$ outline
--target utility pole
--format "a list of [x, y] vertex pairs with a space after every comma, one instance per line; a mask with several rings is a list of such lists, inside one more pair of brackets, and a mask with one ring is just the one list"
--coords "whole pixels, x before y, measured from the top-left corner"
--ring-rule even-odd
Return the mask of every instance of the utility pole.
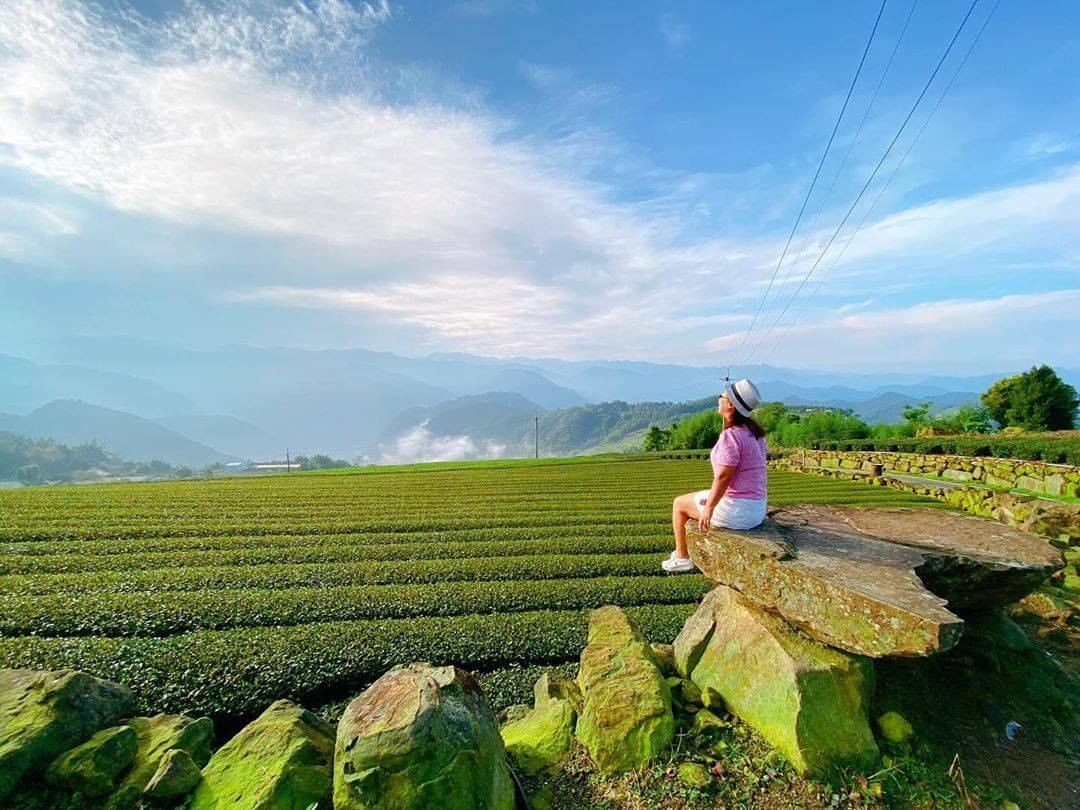
[[289, 451], [288, 447], [286, 452], [287, 460], [287, 473], [292, 471], [291, 470], [291, 460]]
[[535, 452], [534, 456], [537, 460], [539, 456], [538, 451], [539, 446], [538, 437], [538, 429], [539, 417], [534, 415], [534, 430]]

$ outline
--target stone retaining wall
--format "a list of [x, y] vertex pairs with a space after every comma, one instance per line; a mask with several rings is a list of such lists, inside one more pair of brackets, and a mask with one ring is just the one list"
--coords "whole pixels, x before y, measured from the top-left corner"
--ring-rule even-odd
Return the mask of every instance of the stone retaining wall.
[[871, 471], [874, 466], [880, 466], [885, 470], [922, 477], [933, 476], [948, 481], [962, 483], [972, 482], [999, 489], [1022, 489], [1053, 496], [1077, 496], [1080, 491], [1080, 467], [1004, 458], [873, 451], [834, 451], [801, 449], [789, 451], [786, 458], [798, 468], [860, 469]]

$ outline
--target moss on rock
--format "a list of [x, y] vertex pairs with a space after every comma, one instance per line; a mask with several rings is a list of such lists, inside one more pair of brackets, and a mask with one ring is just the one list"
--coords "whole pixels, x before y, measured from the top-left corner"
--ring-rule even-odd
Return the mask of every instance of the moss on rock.
[[130, 726], [116, 726], [96, 733], [86, 742], [63, 754], [52, 763], [46, 772], [46, 780], [51, 784], [90, 797], [99, 797], [112, 792], [117, 777], [134, 761], [137, 748], [137, 736]]
[[895, 711], [889, 711], [879, 716], [876, 720], [876, 724], [884, 740], [895, 745], [906, 744], [914, 735], [914, 730], [910, 723], [900, 714]]
[[144, 793], [154, 799], [173, 799], [186, 796], [200, 783], [202, 776], [200, 769], [188, 752], [182, 749], [172, 749], [165, 754], [157, 770], [145, 788]]
[[509, 724], [502, 729], [502, 736], [507, 751], [525, 773], [537, 773], [556, 765], [568, 755], [572, 747], [576, 714], [567, 700], [553, 700], [544, 706], [533, 710], [525, 718]]
[[608, 606], [594, 611], [590, 616], [588, 642], [581, 655], [578, 682], [584, 696], [584, 706], [576, 731], [601, 773], [609, 774], [641, 767], [666, 750], [674, 735], [674, 721], [670, 689], [655, 661], [653, 652], [636, 627], [620, 608]]
[[516, 798], [496, 720], [477, 682], [470, 674], [453, 666], [439, 667], [418, 663], [393, 668], [348, 705], [337, 729], [334, 770], [334, 807], [340, 810], [448, 810], [480, 808], [487, 810], [511, 810]]
[[208, 718], [194, 719], [186, 716], [160, 714], [152, 717], [138, 717], [128, 720], [125, 724], [133, 728], [137, 736], [138, 745], [134, 762], [130, 770], [106, 804], [107, 810], [119, 810], [136, 806], [168, 753], [176, 748], [186, 751], [194, 762], [201, 767], [206, 764], [210, 757], [214, 733], [212, 721]]
[[192, 799], [191, 810], [223, 810], [230, 807], [239, 810], [304, 810], [312, 805], [329, 809], [331, 804], [335, 729], [311, 712], [287, 700], [278, 700], [214, 754], [204, 769], [203, 778]]
[[698, 789], [704, 789], [711, 785], [712, 781], [712, 777], [709, 771], [704, 765], [694, 762], [684, 762], [679, 766], [677, 774], [680, 782], [690, 787]]
[[846, 762], [866, 765], [876, 760], [878, 750], [866, 716], [873, 685], [873, 671], [870, 661], [824, 646], [790, 627], [784, 621], [760, 609], [728, 587], [719, 586], [708, 594], [675, 643], [677, 660], [693, 664], [689, 676], [705, 692], [711, 689], [720, 694], [729, 710], [757, 730], [789, 759], [798, 772], [819, 774]]
[[9, 669], [0, 671], [0, 800], [8, 795], [24, 775], [41, 772], [62, 753], [88, 740], [95, 732], [114, 723], [134, 708], [133, 694], [125, 687], [72, 670], [48, 671]]
[[501, 732], [506, 749], [523, 772], [531, 774], [548, 769], [562, 761], [569, 753], [572, 746], [576, 720], [582, 706], [581, 694], [576, 684], [568, 678], [552, 673], [544, 673], [534, 685], [534, 706], [528, 714], [504, 726]]

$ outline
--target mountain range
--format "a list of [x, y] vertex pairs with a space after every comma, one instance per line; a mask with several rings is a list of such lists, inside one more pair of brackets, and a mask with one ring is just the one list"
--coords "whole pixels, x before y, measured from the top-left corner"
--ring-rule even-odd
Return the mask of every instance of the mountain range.
[[[72, 443], [96, 440], [126, 459], [154, 458], [190, 466], [235, 458], [265, 459], [300, 453], [375, 460], [410, 460], [492, 454], [525, 455], [533, 451], [535, 416], [540, 418], [541, 454], [556, 455], [633, 446], [650, 424], [664, 424], [713, 405], [726, 369], [630, 361], [575, 361], [523, 358], [498, 359], [451, 352], [412, 357], [360, 349], [316, 350], [235, 345], [199, 350], [136, 338], [87, 338], [54, 341], [30, 359], [0, 354], [0, 429]], [[899, 420], [903, 406], [929, 400], [937, 411], [971, 400], [1005, 373], [964, 377], [881, 373], [844, 374], [754, 365], [738, 372], [757, 381], [764, 399], [851, 409], [869, 422]], [[1058, 369], [1067, 382], [1080, 384], [1080, 371]]]

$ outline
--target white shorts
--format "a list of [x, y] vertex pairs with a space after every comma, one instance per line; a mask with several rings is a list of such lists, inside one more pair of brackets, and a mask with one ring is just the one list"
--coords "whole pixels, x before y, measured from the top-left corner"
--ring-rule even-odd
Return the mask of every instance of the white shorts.
[[[754, 528], [762, 523], [767, 513], [767, 500], [732, 498], [723, 496], [712, 513], [711, 526], [742, 530], [746, 530]], [[695, 494], [695, 500], [699, 509], [699, 513], [706, 503], [710, 490], [703, 490]]]

